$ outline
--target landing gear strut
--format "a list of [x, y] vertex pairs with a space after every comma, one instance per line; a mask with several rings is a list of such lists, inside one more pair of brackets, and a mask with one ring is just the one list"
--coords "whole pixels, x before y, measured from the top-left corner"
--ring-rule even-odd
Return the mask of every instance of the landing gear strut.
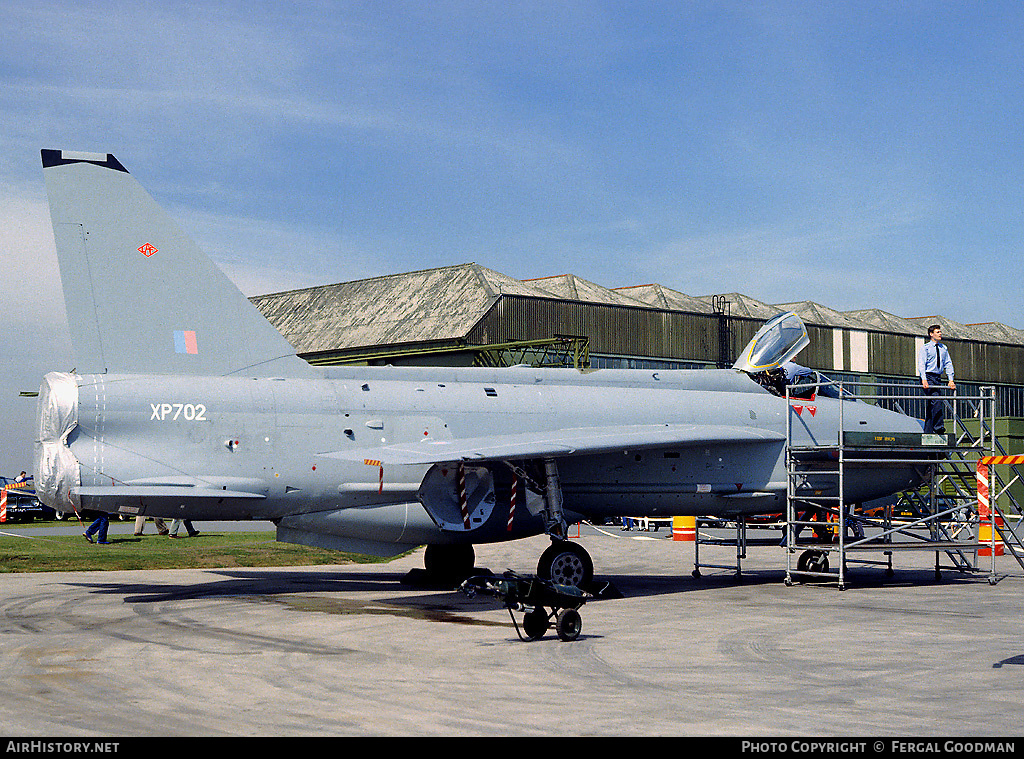
[[562, 498], [557, 466], [554, 459], [544, 459], [545, 480], [544, 501], [545, 532], [551, 537], [552, 544], [542, 555], [539, 561], [537, 573], [540, 578], [549, 580], [556, 584], [582, 588], [589, 586], [593, 579], [593, 563], [588, 553], [581, 547], [567, 540], [567, 526], [562, 506]]
[[562, 497], [559, 478], [555, 459], [545, 459], [544, 464], [545, 476], [544, 507], [545, 531], [555, 540], [566, 540], [567, 527], [562, 507]]

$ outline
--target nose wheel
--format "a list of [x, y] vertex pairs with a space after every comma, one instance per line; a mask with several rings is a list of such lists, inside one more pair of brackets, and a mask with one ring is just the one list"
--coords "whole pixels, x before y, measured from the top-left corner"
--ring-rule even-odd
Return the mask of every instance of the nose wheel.
[[593, 579], [593, 563], [588, 553], [580, 546], [567, 540], [553, 540], [551, 545], [541, 556], [538, 564], [537, 575], [554, 583], [583, 589], [591, 584]]

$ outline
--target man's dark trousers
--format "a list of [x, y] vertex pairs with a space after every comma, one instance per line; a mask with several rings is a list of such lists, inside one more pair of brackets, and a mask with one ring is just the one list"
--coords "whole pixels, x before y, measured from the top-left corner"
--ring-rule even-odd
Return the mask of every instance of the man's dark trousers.
[[924, 433], [937, 433], [941, 434], [945, 432], [944, 421], [944, 402], [941, 397], [941, 388], [942, 382], [941, 375], [929, 372], [925, 374], [929, 387], [924, 392], [929, 397], [924, 427]]

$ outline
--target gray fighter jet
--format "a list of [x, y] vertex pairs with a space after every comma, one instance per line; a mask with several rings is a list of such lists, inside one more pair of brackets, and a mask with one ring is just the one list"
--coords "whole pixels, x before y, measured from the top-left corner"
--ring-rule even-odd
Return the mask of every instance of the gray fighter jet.
[[[811, 412], [793, 416], [793, 407], [767, 381], [809, 342], [799, 317], [785, 313], [765, 324], [732, 369], [687, 371], [368, 367], [320, 368], [309, 365], [152, 199], [113, 155], [43, 150], [42, 160], [76, 364], [74, 371], [47, 373], [39, 393], [35, 477], [39, 498], [56, 511], [85, 510], [199, 520], [273, 520], [280, 541], [386, 556], [425, 544], [427, 570], [444, 574], [471, 571], [474, 545], [548, 533], [553, 543], [540, 559], [537, 574], [568, 584], [584, 585], [593, 575], [592, 561], [577, 541], [567, 540], [566, 524], [615, 516], [734, 515], [784, 511], [787, 485], [785, 458], [787, 415], [797, 443], [836, 443], [842, 403], [846, 430], [921, 433], [920, 421], [864, 403], [818, 396]], [[844, 479], [844, 500], [851, 504], [887, 495], [920, 481], [913, 465], [857, 469]], [[811, 477], [800, 487], [835, 492], [835, 481]]]

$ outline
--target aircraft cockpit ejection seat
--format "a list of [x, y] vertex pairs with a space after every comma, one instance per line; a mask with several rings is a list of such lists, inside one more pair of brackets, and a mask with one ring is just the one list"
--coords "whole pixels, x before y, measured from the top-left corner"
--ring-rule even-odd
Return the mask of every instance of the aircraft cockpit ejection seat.
[[810, 400], [817, 396], [821, 396], [838, 399], [842, 398], [846, 400], [858, 400], [847, 390], [840, 390], [832, 379], [826, 375], [815, 370], [806, 369], [801, 367], [802, 371], [794, 376], [788, 378], [789, 394], [791, 398]]

